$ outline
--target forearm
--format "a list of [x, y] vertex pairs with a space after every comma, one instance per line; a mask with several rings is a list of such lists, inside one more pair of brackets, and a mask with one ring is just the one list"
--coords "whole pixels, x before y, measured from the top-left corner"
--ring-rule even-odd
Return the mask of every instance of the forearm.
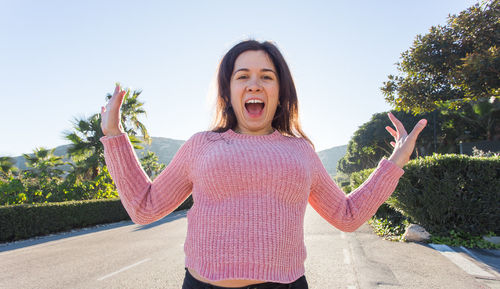
[[396, 187], [400, 177], [405, 172], [395, 164], [384, 159], [379, 164], [377, 168], [365, 182], [347, 196], [331, 179], [327, 174], [321, 172], [318, 177], [318, 181], [310, 195], [309, 201], [315, 210], [326, 220], [340, 230], [350, 232], [354, 231], [373, 216], [382, 203], [390, 196]]
[[[131, 218], [135, 223], [142, 224], [147, 224], [155, 221], [175, 210], [187, 197], [191, 189], [191, 184], [181, 175], [185, 172], [179, 167], [171, 166], [166, 169], [152, 182], [144, 171], [126, 134], [122, 134], [114, 137], [105, 137], [100, 140], [104, 143], [105, 159], [108, 170], [116, 186], [123, 205]], [[166, 192], [167, 188], [169, 193]]]

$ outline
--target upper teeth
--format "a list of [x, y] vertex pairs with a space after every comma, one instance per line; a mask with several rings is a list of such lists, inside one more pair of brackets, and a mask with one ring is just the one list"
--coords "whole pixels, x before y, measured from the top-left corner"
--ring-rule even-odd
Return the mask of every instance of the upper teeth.
[[253, 100], [249, 100], [245, 103], [263, 103], [263, 101], [255, 99], [251, 99]]

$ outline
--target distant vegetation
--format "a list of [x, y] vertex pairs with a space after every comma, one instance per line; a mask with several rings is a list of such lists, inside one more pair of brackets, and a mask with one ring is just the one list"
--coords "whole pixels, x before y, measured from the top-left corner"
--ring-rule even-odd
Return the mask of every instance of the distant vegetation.
[[[73, 119], [73, 131], [64, 131], [64, 137], [72, 143], [51, 149], [40, 147], [34, 149], [33, 153], [15, 157], [0, 157], [0, 205], [32, 204], [78, 200], [117, 198], [118, 194], [105, 164], [102, 144], [99, 139], [103, 136], [100, 125], [100, 114], [95, 114], [86, 119]], [[122, 108], [122, 125], [135, 149], [144, 170], [152, 180], [166, 167], [184, 141], [150, 136], [145, 126], [138, 120], [138, 116], [146, 113], [142, 107], [143, 103], [139, 101], [140, 91], [128, 92], [125, 96]], [[329, 173], [335, 176], [335, 168], [337, 161], [344, 155], [346, 146], [342, 146], [318, 153]], [[112, 96], [107, 93], [106, 101]]]
[[[101, 121], [100, 114], [96, 113], [87, 119], [73, 119], [73, 131], [64, 131], [64, 137], [72, 144], [55, 149], [49, 149], [42, 147], [35, 148], [32, 154], [26, 154], [16, 159], [9, 157], [0, 157], [0, 205], [29, 204], [78, 200], [114, 198], [118, 197], [116, 189], [106, 168], [104, 159], [103, 146], [99, 139], [103, 136], [100, 125]], [[139, 144], [150, 145], [151, 139], [144, 125], [138, 120], [139, 116], [144, 114], [143, 103], [139, 101], [140, 91], [127, 91], [122, 108], [122, 124], [131, 142], [136, 149], [145, 149]], [[152, 179], [163, 167], [158, 162], [158, 158], [154, 153], [146, 152], [141, 159], [144, 168]], [[139, 131], [144, 139], [136, 137]], [[107, 94], [106, 101], [112, 96]], [[24, 163], [25, 167], [18, 163]]]
[[[428, 120], [428, 125], [419, 136], [412, 158], [430, 155], [434, 153], [459, 153], [459, 143], [487, 140], [500, 140], [500, 101], [495, 98], [491, 100], [464, 104], [462, 108], [457, 110], [450, 110], [441, 108], [434, 111], [415, 115], [401, 111], [391, 111], [398, 119], [402, 121], [409, 133], [420, 119], [424, 118]], [[386, 112], [374, 114], [370, 120], [359, 127], [347, 145], [347, 152], [337, 165], [337, 171], [347, 174], [366, 169], [375, 167], [382, 157], [389, 157], [392, 152], [390, 142], [394, 138], [385, 130], [385, 126], [392, 126]]]

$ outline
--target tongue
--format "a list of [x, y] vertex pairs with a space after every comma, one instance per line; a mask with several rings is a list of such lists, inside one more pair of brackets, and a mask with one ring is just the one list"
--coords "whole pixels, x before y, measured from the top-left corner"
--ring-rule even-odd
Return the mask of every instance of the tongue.
[[263, 108], [263, 104], [261, 103], [250, 103], [245, 105], [249, 113], [254, 114], [259, 114], [262, 110]]

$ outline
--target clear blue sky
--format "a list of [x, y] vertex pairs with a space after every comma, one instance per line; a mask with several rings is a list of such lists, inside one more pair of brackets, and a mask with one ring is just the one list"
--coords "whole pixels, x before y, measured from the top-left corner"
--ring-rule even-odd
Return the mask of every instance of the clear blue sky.
[[141, 96], [149, 117], [143, 119], [152, 136], [185, 140], [198, 131], [207, 130], [212, 118], [211, 86], [217, 65], [226, 51], [236, 43], [249, 37], [259, 40], [272, 40], [278, 45], [290, 67], [298, 90], [300, 119], [305, 132], [315, 144], [318, 151], [347, 143], [355, 131], [375, 113], [390, 110], [391, 106], [386, 103], [380, 89], [388, 74], [394, 74], [401, 53], [410, 47], [417, 34], [425, 34], [432, 25], [445, 25], [448, 14], [456, 14], [478, 2], [461, 0], [384, 1], [27, 1], [1, 1], [0, 6], [0, 95], [2, 107], [0, 117], [0, 156], [30, 153], [37, 147], [52, 148], [69, 142], [63, 138], [63, 131], [72, 129], [72, 119], [100, 112], [100, 107], [105, 104], [105, 94], [113, 91], [116, 80], [128, 87], [144, 90]]

